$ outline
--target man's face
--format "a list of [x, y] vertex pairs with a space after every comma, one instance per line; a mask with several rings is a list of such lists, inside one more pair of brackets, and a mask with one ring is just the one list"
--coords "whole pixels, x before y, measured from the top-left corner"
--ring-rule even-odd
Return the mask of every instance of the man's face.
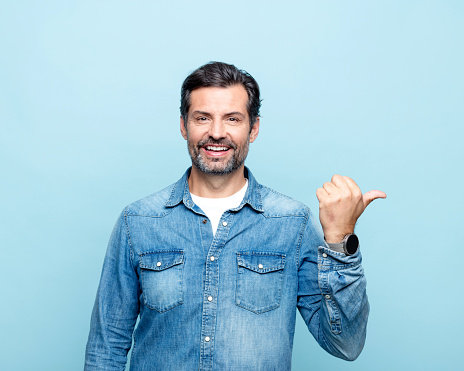
[[247, 93], [243, 85], [234, 85], [226, 88], [216, 87], [206, 87], [193, 90], [190, 97], [191, 101], [186, 127], [181, 117], [181, 134], [187, 141], [189, 153], [194, 167], [207, 174], [223, 175], [232, 173], [243, 166], [248, 151], [249, 143], [254, 141], [259, 131], [259, 117], [250, 132], [249, 116], [246, 108], [248, 99]]

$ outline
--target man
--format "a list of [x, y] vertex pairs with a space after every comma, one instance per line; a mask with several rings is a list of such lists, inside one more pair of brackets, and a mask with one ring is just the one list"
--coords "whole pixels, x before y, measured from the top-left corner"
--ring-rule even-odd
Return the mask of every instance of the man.
[[381, 191], [371, 191], [363, 196], [355, 182], [347, 177], [336, 175], [317, 191], [323, 235], [308, 207], [259, 184], [244, 164], [249, 146], [258, 136], [260, 99], [258, 84], [250, 75], [231, 65], [215, 62], [204, 65], [187, 77], [182, 86], [180, 130], [187, 143], [192, 165], [178, 182], [125, 208], [116, 224], [109, 243], [93, 313], [86, 353], [86, 370], [123, 370], [137, 318], [139, 322], [134, 334], [131, 370], [290, 370], [297, 307], [317, 342], [328, 352], [343, 359], [352, 360], [358, 356], [364, 344], [369, 307], [357, 238], [352, 234], [358, 218], [372, 200], [387, 196]]

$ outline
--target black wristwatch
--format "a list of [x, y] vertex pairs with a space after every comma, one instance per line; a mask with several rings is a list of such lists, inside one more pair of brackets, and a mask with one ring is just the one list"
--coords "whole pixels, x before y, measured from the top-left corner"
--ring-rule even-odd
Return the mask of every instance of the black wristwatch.
[[352, 233], [345, 235], [341, 243], [328, 243], [329, 247], [333, 250], [337, 252], [345, 253], [347, 255], [352, 255], [356, 253], [358, 249], [359, 245], [359, 240], [358, 238], [355, 234]]

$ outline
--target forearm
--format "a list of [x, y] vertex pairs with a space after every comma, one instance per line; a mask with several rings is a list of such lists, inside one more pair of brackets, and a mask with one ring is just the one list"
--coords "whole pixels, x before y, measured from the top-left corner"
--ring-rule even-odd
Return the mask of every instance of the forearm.
[[125, 370], [127, 354], [132, 344], [132, 335], [139, 311], [139, 297], [140, 291], [138, 277], [133, 262], [124, 213], [118, 220], [111, 236], [104, 262], [99, 286], [92, 314], [89, 336], [86, 349], [85, 366], [85, 371], [102, 370]]
[[318, 332], [319, 342], [327, 351], [336, 356], [348, 360], [353, 360], [358, 357], [364, 346], [369, 309], [369, 305], [366, 292], [366, 281], [361, 263], [360, 252], [349, 258], [342, 253], [337, 253], [325, 247], [318, 247], [318, 278], [322, 299], [320, 305], [319, 315], [320, 319]]
[[116, 314], [110, 315], [111, 312], [106, 307], [103, 299], [98, 293], [92, 314], [91, 325], [89, 336], [86, 348], [85, 361], [85, 371], [108, 370], [117, 371], [124, 370], [127, 362], [127, 355], [132, 343], [132, 336], [137, 317], [136, 313], [125, 313], [124, 317]]
[[321, 346], [332, 355], [347, 360], [353, 360], [358, 356], [364, 345], [369, 307], [366, 291], [366, 282], [361, 264], [361, 255], [359, 251], [355, 254], [350, 256], [331, 250], [324, 241], [319, 229], [308, 226], [302, 245], [301, 257], [299, 267], [298, 308], [309, 330]]

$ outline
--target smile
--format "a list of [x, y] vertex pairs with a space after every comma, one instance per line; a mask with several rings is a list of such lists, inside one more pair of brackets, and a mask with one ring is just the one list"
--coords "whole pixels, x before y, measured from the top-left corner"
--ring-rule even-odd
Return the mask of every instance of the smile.
[[229, 147], [217, 146], [205, 146], [204, 148], [208, 151], [217, 151], [217, 152], [221, 151], [225, 151], [229, 150]]

